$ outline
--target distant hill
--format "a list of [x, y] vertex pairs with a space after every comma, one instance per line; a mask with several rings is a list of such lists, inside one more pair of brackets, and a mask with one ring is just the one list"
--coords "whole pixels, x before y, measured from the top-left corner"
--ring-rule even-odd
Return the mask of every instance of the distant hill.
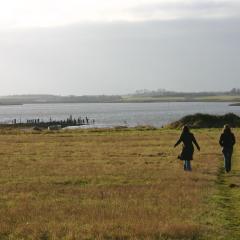
[[45, 103], [105, 103], [120, 102], [122, 101], [122, 97], [117, 95], [106, 95], [86, 96], [68, 96], [48, 95], [11, 95], [13, 96], [8, 96], [0, 97], [0, 104], [24, 104]]
[[155, 102], [232, 102], [240, 102], [240, 90], [236, 89], [226, 92], [180, 92], [168, 91], [160, 89], [155, 91], [143, 90], [136, 91], [136, 93], [124, 95], [88, 95], [78, 96], [72, 95], [66, 96], [41, 94], [35, 95], [36, 94], [22, 95], [0, 96], [0, 105], [26, 104], [47, 103], [132, 103]]
[[192, 128], [222, 128], [225, 124], [229, 124], [232, 127], [240, 127], [240, 117], [232, 113], [229, 113], [225, 115], [216, 115], [202, 114], [198, 113], [193, 115], [188, 115], [184, 117], [179, 120], [168, 125], [168, 127], [173, 128], [181, 128], [185, 125], [187, 125]]

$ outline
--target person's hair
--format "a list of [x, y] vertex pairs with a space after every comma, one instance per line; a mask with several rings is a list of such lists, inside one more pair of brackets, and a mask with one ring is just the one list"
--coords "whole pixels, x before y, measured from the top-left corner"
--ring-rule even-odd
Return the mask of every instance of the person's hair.
[[189, 133], [190, 133], [190, 130], [188, 126], [186, 125], [184, 125], [182, 129], [182, 134]]
[[223, 133], [231, 133], [231, 129], [229, 125], [227, 124], [225, 124], [223, 128]]

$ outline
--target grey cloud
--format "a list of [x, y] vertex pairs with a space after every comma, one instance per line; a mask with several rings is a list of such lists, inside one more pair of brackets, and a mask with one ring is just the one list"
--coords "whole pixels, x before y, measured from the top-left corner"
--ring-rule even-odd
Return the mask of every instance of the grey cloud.
[[0, 95], [15, 93], [45, 93], [68, 94], [109, 94], [126, 93], [145, 88], [152, 89], [164, 88], [175, 90], [197, 91], [206, 90], [224, 90], [239, 86], [240, 72], [239, 64], [240, 60], [240, 31], [239, 27], [240, 19], [229, 19], [220, 21], [206, 20], [196, 20], [168, 21], [164, 22], [160, 21], [140, 23], [124, 23], [75, 25], [62, 28], [48, 29], [38, 29], [30, 31], [24, 31], [4, 33], [0, 33], [0, 79], [2, 84]]

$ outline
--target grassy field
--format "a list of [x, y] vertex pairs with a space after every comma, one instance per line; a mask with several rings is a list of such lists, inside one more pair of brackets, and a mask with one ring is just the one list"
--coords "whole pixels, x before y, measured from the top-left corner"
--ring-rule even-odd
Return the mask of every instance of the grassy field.
[[[186, 240], [209, 239], [240, 239], [240, 180], [239, 143], [235, 150], [233, 172], [229, 174], [223, 173], [221, 151], [218, 145], [219, 130], [194, 130], [195, 135], [201, 147], [201, 152], [195, 152], [192, 172], [183, 172], [182, 163], [176, 158], [181, 148], [173, 149], [173, 145], [179, 136], [179, 131], [165, 129], [151, 130], [139, 129], [105, 130], [89, 130], [57, 132], [35, 132], [15, 130], [0, 130], [0, 187], [1, 191], [0, 200], [0, 240], [7, 239], [38, 239], [42, 240], [53, 239], [114, 239], [118, 240], [133, 239], [182, 239]], [[240, 130], [235, 130], [236, 137], [240, 139]]]

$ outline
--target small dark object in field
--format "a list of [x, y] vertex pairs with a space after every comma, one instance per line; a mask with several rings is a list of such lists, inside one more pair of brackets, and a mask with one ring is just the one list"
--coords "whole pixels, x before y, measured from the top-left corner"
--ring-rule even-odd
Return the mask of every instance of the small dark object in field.
[[42, 129], [36, 126], [32, 128], [34, 129], [32, 130], [37, 131], [42, 131]]
[[115, 126], [114, 129], [117, 130], [128, 129], [128, 127], [126, 126], [118, 125], [120, 126]]
[[240, 186], [236, 184], [231, 183], [233, 184], [229, 184], [230, 189], [231, 188], [235, 188]]

